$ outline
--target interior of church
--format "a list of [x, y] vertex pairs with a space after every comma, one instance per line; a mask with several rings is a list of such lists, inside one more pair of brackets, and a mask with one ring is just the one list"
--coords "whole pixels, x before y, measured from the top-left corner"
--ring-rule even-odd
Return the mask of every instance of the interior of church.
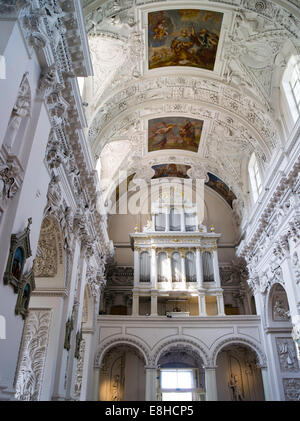
[[300, 401], [300, 0], [0, 0], [0, 401], [154, 401], [266, 401]]

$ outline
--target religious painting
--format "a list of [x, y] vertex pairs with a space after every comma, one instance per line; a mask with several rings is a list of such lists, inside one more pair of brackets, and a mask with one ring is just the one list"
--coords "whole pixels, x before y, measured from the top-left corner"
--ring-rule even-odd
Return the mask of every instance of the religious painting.
[[158, 165], [152, 166], [152, 170], [153, 168], [155, 171], [155, 175], [151, 178], [154, 179], [164, 177], [170, 177], [189, 178], [189, 177], [186, 172], [191, 168], [189, 165], [177, 164], [160, 164]]
[[199, 144], [203, 126], [203, 121], [195, 119], [182, 117], [164, 117], [162, 118], [153, 119], [148, 121], [148, 152], [170, 149], [181, 149], [193, 152], [198, 152]]
[[174, 10], [169, 10], [152, 12], [148, 14], [148, 58], [149, 70], [162, 67], [171, 66], [184, 66], [195, 67], [208, 70], [213, 70], [215, 62], [221, 29], [223, 14], [218, 12], [212, 11], [193, 9], [178, 9]]
[[235, 195], [223, 181], [216, 176], [208, 172], [209, 181], [205, 183], [206, 185], [210, 187], [223, 197], [230, 206], [232, 207], [232, 203], [234, 199], [236, 199]]
[[29, 304], [32, 291], [35, 289], [35, 282], [33, 270], [31, 269], [28, 273], [23, 276], [22, 277], [21, 282], [19, 286], [18, 295], [17, 301], [15, 309], [15, 314], [19, 315], [20, 314], [24, 320], [28, 316], [29, 312]]
[[18, 280], [20, 280], [20, 278], [22, 271], [24, 261], [24, 257], [22, 248], [20, 247], [18, 247], [15, 252], [13, 256], [12, 267], [12, 275]]
[[19, 292], [19, 288], [22, 281], [23, 268], [27, 258], [31, 256], [30, 239], [30, 226], [32, 222], [31, 218], [28, 219], [28, 224], [24, 231], [18, 234], [11, 234], [11, 240], [9, 254], [6, 269], [3, 278], [5, 284], [10, 284], [14, 288], [14, 292], [17, 293]]

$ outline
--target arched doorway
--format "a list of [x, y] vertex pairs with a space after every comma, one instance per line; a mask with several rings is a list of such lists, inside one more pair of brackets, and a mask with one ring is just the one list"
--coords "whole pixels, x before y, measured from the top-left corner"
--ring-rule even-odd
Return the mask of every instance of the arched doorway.
[[249, 347], [243, 344], [237, 343], [231, 343], [222, 348], [218, 354], [216, 362], [217, 368], [216, 372], [218, 399], [220, 401], [264, 401], [265, 399], [261, 370], [258, 366], [257, 354]]
[[178, 344], [169, 347], [163, 351], [158, 360], [157, 380], [156, 384], [157, 394], [157, 400], [168, 401], [194, 401], [205, 400], [205, 378], [203, 366], [203, 361], [199, 354], [193, 349], [187, 345], [182, 344]]
[[146, 363], [144, 357], [137, 347], [121, 343], [115, 345], [106, 351], [103, 357], [100, 370], [99, 393], [99, 401], [145, 401], [145, 367]]

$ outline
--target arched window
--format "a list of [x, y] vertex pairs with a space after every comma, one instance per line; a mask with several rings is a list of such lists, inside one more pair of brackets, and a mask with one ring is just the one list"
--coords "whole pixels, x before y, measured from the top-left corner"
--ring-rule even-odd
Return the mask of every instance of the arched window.
[[285, 70], [283, 74], [282, 82], [282, 86], [290, 113], [294, 124], [297, 120], [300, 113], [300, 56], [292, 56], [289, 61]]
[[213, 282], [214, 280], [214, 275], [213, 266], [212, 257], [211, 253], [207, 252], [204, 252], [202, 256], [203, 266], [203, 274], [204, 282]]
[[140, 255], [140, 282], [150, 282], [150, 256], [148, 252], [142, 252]]
[[157, 261], [157, 278], [158, 282], [167, 282], [168, 280], [168, 262], [167, 255], [165, 252], [161, 252], [158, 254]]
[[249, 161], [248, 168], [249, 177], [250, 181], [253, 200], [255, 203], [257, 200], [259, 195], [260, 195], [262, 188], [261, 178], [260, 175], [257, 160], [255, 154], [256, 153], [253, 153]]
[[196, 271], [195, 258], [195, 254], [191, 252], [187, 252], [185, 256], [185, 262], [186, 280], [188, 282], [196, 282]]
[[171, 258], [172, 276], [172, 282], [181, 282], [182, 278], [181, 273], [181, 258], [180, 253], [176, 252], [174, 253], [173, 253]]

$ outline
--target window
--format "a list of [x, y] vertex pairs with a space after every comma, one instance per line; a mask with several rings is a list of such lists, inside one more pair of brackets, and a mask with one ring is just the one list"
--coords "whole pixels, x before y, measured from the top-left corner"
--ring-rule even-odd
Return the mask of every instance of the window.
[[177, 369], [162, 369], [160, 373], [160, 386], [162, 394], [162, 401], [192, 401], [193, 399], [194, 380], [194, 376], [193, 369]]
[[290, 113], [294, 124], [297, 120], [300, 113], [300, 57], [292, 56], [288, 63], [282, 79], [282, 86]]
[[150, 282], [150, 258], [151, 260], [149, 253], [145, 252], [142, 252], [140, 256], [140, 282]]
[[258, 165], [255, 154], [253, 153], [250, 158], [248, 166], [248, 170], [250, 181], [253, 200], [255, 202], [257, 201], [258, 197], [261, 192], [262, 188], [261, 179], [259, 171]]

